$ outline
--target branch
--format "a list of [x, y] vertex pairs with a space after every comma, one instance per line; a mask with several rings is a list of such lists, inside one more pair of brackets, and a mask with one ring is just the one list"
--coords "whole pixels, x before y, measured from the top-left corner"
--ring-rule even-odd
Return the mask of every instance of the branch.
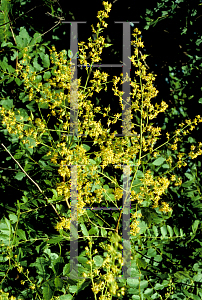
[[[37, 187], [42, 194], [43, 194], [49, 204], [48, 199], [45, 195], [44, 193], [39, 186], [24, 170], [21, 166], [15, 159], [9, 151], [3, 144], [3, 143], [1, 144], [13, 159], [18, 165], [23, 172]], [[62, 219], [58, 213], [55, 207], [52, 203], [50, 203], [52, 207], [60, 219], [61, 221]]]
[[36, 38], [37, 40], [40, 36], [41, 37], [45, 34], [47, 33], [61, 23], [61, 20], [57, 21], [59, 22], [54, 22], [57, 24], [55, 25], [47, 31]]
[[0, 167], [0, 169], [9, 170], [13, 171], [17, 171], [18, 173], [18, 170], [9, 168], [6, 168]]
[[122, 212], [122, 211], [121, 209], [119, 216], [119, 218], [117, 223], [116, 230], [115, 230], [118, 234], [119, 223], [121, 218]]
[[[17, 47], [17, 45], [14, 33], [12, 27], [12, 25], [9, 25], [10, 29], [12, 33], [12, 35], [16, 45]], [[17, 72], [18, 60], [18, 51], [17, 49], [16, 63], [16, 70]], [[9, 14], [8, 16], [9, 20], [10, 20]]]
[[60, 17], [52, 15], [51, 13], [47, 12], [46, 14], [51, 16], [60, 20], [65, 20], [65, 18], [64, 17]]
[[12, 21], [12, 20], [3, 24], [0, 25], [0, 27], [13, 22], [18, 19], [22, 17], [22, 16], [27, 14], [31, 11], [37, 7], [44, 6], [46, 5], [44, 4], [36, 6], [35, 7], [24, 13], [20, 16], [16, 18]]
[[[9, 25], [12, 35], [16, 45], [17, 45], [14, 33], [11, 25]], [[9, 20], [10, 20], [9, 14], [8, 16]]]

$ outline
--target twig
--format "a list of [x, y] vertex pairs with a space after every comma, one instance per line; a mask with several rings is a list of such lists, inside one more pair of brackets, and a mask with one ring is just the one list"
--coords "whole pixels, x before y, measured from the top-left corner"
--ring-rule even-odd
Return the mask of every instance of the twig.
[[59, 22], [54, 22], [57, 24], [55, 25], [47, 31], [36, 38], [37, 40], [40, 36], [41, 37], [45, 34], [52, 30], [54, 28], [61, 23], [61, 20], [57, 21]]
[[[23, 172], [37, 187], [42, 194], [43, 194], [49, 204], [48, 199], [37, 183], [31, 178], [16, 160], [9, 151], [3, 144], [2, 142], [1, 144], [13, 159], [18, 165]], [[60, 219], [61, 221], [62, 219], [58, 213], [55, 207], [52, 203], [50, 203], [52, 207]]]
[[60, 20], [65, 20], [65, 18], [64, 17], [60, 17], [52, 15], [51, 13], [47, 12], [46, 14], [56, 18]]
[[115, 230], [118, 234], [118, 230], [120, 219], [121, 219], [122, 211], [121, 209], [119, 216], [118, 222], [117, 223], [116, 230]]
[[[9, 25], [10, 29], [12, 33], [12, 35], [16, 45], [17, 47], [17, 45], [14, 33], [11, 25]], [[9, 15], [8, 16], [8, 17], [11, 22]], [[4, 13], [4, 12], [3, 11], [3, 13]]]
[[[17, 45], [14, 33], [12, 27], [12, 26], [13, 25], [9, 24], [10, 29], [12, 33], [12, 35], [16, 45], [17, 47]], [[18, 60], [18, 52], [17, 50], [16, 63], [16, 70], [17, 72]], [[11, 22], [9, 15], [8, 16], [8, 17]]]
[[197, 16], [197, 18], [195, 20], [198, 18], [200, 18], [202, 15], [201, 15]]
[[26, 15], [31, 11], [36, 8], [42, 6], [46, 5], [44, 4], [36, 6], [35, 7], [24, 13], [20, 16], [11, 21], [5, 23], [0, 25], [0, 27], [13, 22], [19, 18], [20, 18], [24, 15]]
[[18, 170], [9, 168], [6, 168], [0, 167], [0, 169], [9, 170], [13, 171], [17, 171], [18, 173]]

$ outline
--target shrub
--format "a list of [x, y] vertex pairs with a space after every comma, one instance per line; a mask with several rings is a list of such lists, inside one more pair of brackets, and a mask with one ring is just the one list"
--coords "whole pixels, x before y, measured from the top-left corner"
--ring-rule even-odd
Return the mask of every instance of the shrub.
[[[14, 105], [10, 99], [1, 101], [0, 113], [3, 126], [13, 141], [19, 141], [19, 148], [14, 157], [3, 143], [2, 145], [21, 170], [16, 175], [16, 180], [29, 179], [31, 182], [21, 199], [17, 201], [14, 211], [1, 219], [0, 227], [1, 251], [1, 299], [15, 299], [73, 299], [89, 286], [95, 299], [103, 300], [115, 298], [122, 299], [127, 296], [133, 299], [162, 299], [162, 294], [166, 300], [174, 293], [173, 275], [163, 269], [166, 264], [166, 247], [172, 239], [184, 238], [183, 232], [166, 224], [166, 220], [172, 216], [172, 207], [165, 200], [167, 190], [172, 186], [180, 186], [182, 182], [177, 176], [175, 170], [186, 165], [186, 161], [189, 157], [193, 159], [202, 153], [200, 143], [197, 149], [192, 146], [188, 155], [179, 149], [182, 136], [188, 134], [202, 119], [199, 115], [193, 121], [187, 120], [179, 126], [172, 137], [166, 132], [167, 142], [155, 148], [155, 144], [161, 137], [161, 128], [153, 126], [152, 120], [161, 112], [165, 112], [168, 106], [163, 100], [161, 106], [152, 104], [152, 99], [159, 93], [153, 85], [155, 78], [151, 73], [147, 74], [145, 64], [146, 55], [140, 55], [139, 48], [145, 47], [140, 37], [141, 33], [136, 27], [133, 32], [135, 40], [130, 43], [135, 46], [134, 54], [130, 59], [136, 69], [133, 81], [127, 76], [114, 77], [111, 81], [107, 81], [108, 74], [97, 70], [93, 74], [93, 79], [89, 80], [93, 63], [100, 61], [100, 56], [105, 45], [104, 38], [98, 35], [108, 24], [104, 21], [111, 9], [111, 4], [103, 2], [106, 11], [99, 11], [97, 29], [92, 28], [97, 37], [93, 42], [90, 37], [88, 45], [83, 42], [79, 43], [79, 63], [87, 66], [86, 49], [90, 49], [91, 62], [85, 86], [81, 86], [81, 79], [72, 82], [74, 68], [71, 59], [67, 60], [67, 51], [57, 52], [55, 48], [50, 49], [50, 55], [45, 54], [41, 47], [43, 64], [49, 67], [42, 71], [37, 64], [36, 54], [33, 50], [34, 42], [20, 49], [21, 58], [15, 71], [11, 70], [16, 82], [24, 88], [20, 98], [22, 103]], [[123, 93], [117, 87], [119, 80], [122, 85], [125, 81], [130, 81], [132, 102], [131, 109], [127, 111], [128, 119], [135, 121], [132, 125], [132, 136], [115, 137], [116, 132], [110, 132], [110, 124], [116, 124], [122, 114], [110, 115], [110, 103], [104, 114], [99, 107], [95, 107], [90, 99], [94, 93], [107, 88], [108, 83], [113, 83], [113, 91], [119, 98], [119, 104], [122, 109], [126, 107], [122, 100]], [[121, 216], [129, 211], [124, 203], [121, 212], [100, 210], [99, 214], [92, 210], [86, 210], [86, 204], [92, 209], [97, 203], [101, 207], [118, 206], [124, 195], [127, 200], [129, 193], [131, 202], [130, 215], [130, 240], [121, 237]], [[78, 276], [84, 279], [68, 278], [72, 273], [69, 247], [72, 238], [77, 239], [75, 215], [78, 219], [79, 235]], [[76, 108], [78, 99], [78, 131], [81, 136], [70, 136], [70, 102]], [[124, 278], [121, 274], [124, 263], [131, 261], [129, 278]], [[96, 113], [102, 115], [101, 119], [108, 117], [107, 128], [100, 122], [93, 121]], [[35, 172], [36, 164], [41, 175], [36, 182], [28, 173]], [[53, 129], [49, 127], [49, 121], [52, 116], [58, 120]], [[23, 156], [29, 157], [29, 161], [22, 167], [19, 161], [24, 163]], [[176, 155], [176, 161], [172, 161], [172, 150]], [[41, 155], [38, 163], [34, 158], [37, 154]], [[21, 28], [21, 38], [27, 34]], [[25, 108], [20, 104], [31, 101]], [[78, 201], [74, 190], [77, 185]], [[1, 65], [4, 75], [6, 65]], [[91, 138], [92, 144], [82, 134]], [[121, 177], [118, 170], [124, 169]], [[77, 210], [76, 214], [72, 208], [73, 204]], [[112, 171], [104, 171], [109, 167]], [[101, 149], [96, 150], [95, 145]]]

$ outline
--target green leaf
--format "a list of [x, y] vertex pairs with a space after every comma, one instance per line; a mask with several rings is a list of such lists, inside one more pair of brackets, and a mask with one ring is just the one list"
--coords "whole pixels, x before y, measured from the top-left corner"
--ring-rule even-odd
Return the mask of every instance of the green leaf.
[[6, 109], [10, 110], [13, 106], [13, 100], [8, 98], [11, 96], [8, 96], [7, 99], [3, 100], [0, 101], [0, 104]]
[[20, 32], [18, 36], [16, 36], [16, 42], [18, 47], [21, 48], [27, 47], [31, 39], [31, 38], [28, 33], [24, 27], [20, 27]]
[[138, 178], [139, 177], [144, 178], [144, 173], [142, 171], [138, 170], [137, 169], [136, 177]]
[[27, 95], [23, 92], [21, 92], [19, 96], [19, 99], [22, 100], [23, 103], [27, 101], [29, 101], [29, 95]]
[[156, 255], [156, 250], [152, 248], [150, 248], [149, 250], [148, 248], [147, 256], [151, 257], [155, 257]]
[[11, 78], [6, 82], [7, 84], [13, 81], [14, 79], [14, 77]]
[[73, 298], [74, 297], [70, 294], [65, 294], [67, 295], [63, 295], [59, 297], [59, 300], [72, 300]]
[[156, 237], [158, 236], [158, 230], [156, 226], [154, 224], [153, 226], [153, 230]]
[[95, 182], [92, 187], [91, 192], [93, 192], [97, 189], [101, 189], [101, 186], [96, 184], [95, 186]]
[[[38, 55], [34, 57], [33, 64], [34, 68], [38, 71], [42, 71], [43, 69], [39, 63], [38, 62]], [[36, 78], [37, 80], [37, 77]]]
[[139, 227], [140, 227], [139, 235], [140, 234], [146, 233], [145, 232], [147, 228], [147, 226], [146, 222], [142, 221], [141, 220], [138, 226]]
[[102, 256], [98, 255], [97, 255], [93, 257], [93, 261], [94, 261], [96, 266], [99, 267], [101, 267], [103, 263], [103, 259]]
[[57, 244], [64, 240], [65, 240], [65, 238], [61, 236], [55, 236], [50, 239], [48, 241], [49, 244]]
[[4, 57], [2, 62], [1, 60], [0, 62], [0, 66], [5, 72], [7, 70], [8, 62], [8, 61], [7, 57]]
[[199, 220], [195, 220], [192, 226], [192, 230], [195, 234], [196, 230], [197, 232], [198, 226], [200, 223], [200, 221]]
[[[90, 150], [92, 148], [88, 145], [84, 144], [82, 144], [82, 146], [86, 151], [86, 152]], [[92, 164], [95, 164], [95, 162], [93, 160], [94, 163]]]
[[162, 164], [165, 160], [165, 159], [166, 158], [161, 157], [157, 158], [154, 162], [151, 163], [154, 165], [158, 166]]
[[84, 223], [82, 223], [80, 224], [81, 230], [84, 236], [89, 236], [88, 231]]
[[44, 80], [48, 80], [51, 76], [51, 72], [49, 71], [48, 71], [44, 73], [43, 78]]
[[181, 33], [181, 35], [184, 34], [186, 34], [187, 30], [187, 28], [184, 28]]
[[85, 266], [85, 265], [88, 260], [86, 257], [85, 257], [81, 255], [85, 255], [85, 253], [81, 253], [79, 257], [78, 258], [78, 262]]
[[153, 292], [153, 288], [147, 288], [144, 292], [145, 295], [151, 296]]
[[89, 159], [89, 163], [92, 164], [96, 164], [96, 161], [92, 159]]
[[44, 69], [45, 68], [49, 68], [50, 66], [50, 62], [49, 55], [47, 54], [42, 53], [44, 52], [40, 52], [39, 54], [43, 64]]
[[184, 235], [183, 231], [180, 227], [180, 236], [183, 237]]
[[14, 73], [15, 71], [15, 70], [10, 64], [9, 66], [8, 64], [7, 69], [9, 73]]
[[89, 286], [89, 285], [91, 282], [91, 280], [84, 280], [84, 281], [79, 288], [77, 293], [78, 293], [83, 290], [88, 286]]
[[194, 197], [192, 197], [193, 202], [194, 201], [196, 201], [201, 199], [201, 197], [202, 196], [198, 195]]
[[52, 286], [51, 286], [49, 282], [45, 282], [43, 285], [43, 299], [46, 300], [51, 300], [52, 296], [53, 298], [54, 290]]
[[161, 289], [161, 290], [165, 287], [161, 284], [157, 283], [155, 286], [155, 288], [156, 290]]
[[168, 164], [164, 164], [163, 163], [162, 168], [169, 169], [170, 168]]
[[15, 81], [19, 87], [22, 83], [22, 82], [19, 78], [15, 78]]
[[58, 196], [57, 191], [55, 189], [51, 189], [51, 191], [52, 191], [54, 195], [53, 198], [57, 198]]
[[162, 11], [162, 16], [166, 16], [168, 13], [168, 11]]
[[58, 289], [62, 289], [63, 285], [63, 282], [61, 278], [56, 277], [54, 281], [56, 289], [57, 288]]
[[[32, 164], [28, 163], [26, 163], [24, 169], [25, 172], [32, 170], [33, 170], [34, 166]], [[25, 176], [26, 176], [26, 175], [25, 174]]]
[[144, 270], [147, 266], [147, 263], [144, 259], [138, 258], [137, 259], [137, 263], [140, 268], [144, 268]]
[[160, 229], [163, 237], [165, 237], [167, 234], [167, 229], [165, 225], [163, 225]]
[[13, 228], [11, 225], [10, 220], [8, 220], [5, 216], [3, 221], [3, 218], [0, 223], [0, 239], [6, 246], [10, 246], [11, 240], [12, 240]]
[[185, 175], [189, 180], [193, 180], [193, 176], [189, 173], [185, 173]]
[[26, 106], [29, 110], [35, 112], [35, 108], [34, 110], [33, 106], [35, 103], [34, 99], [33, 101], [32, 101], [28, 104]]
[[47, 185], [52, 186], [52, 184], [50, 180], [44, 180], [44, 181]]
[[174, 276], [179, 279], [188, 278], [193, 279], [188, 275], [190, 274], [186, 271], [179, 271], [175, 273], [174, 272]]
[[174, 229], [174, 233], [175, 231], [176, 236], [179, 236], [179, 232], [177, 228], [176, 227], [175, 225]]
[[3, 41], [1, 45], [1, 47], [6, 47], [4, 46], [13, 47], [13, 44], [14, 43], [10, 42]]
[[132, 300], [140, 300], [141, 299], [139, 295], [132, 295]]
[[77, 286], [78, 285], [73, 285], [69, 287], [69, 291], [72, 293], [76, 293], [78, 289]]
[[43, 103], [38, 103], [38, 107], [44, 109], [48, 109], [49, 108], [49, 104], [45, 102]]
[[101, 228], [101, 235], [102, 237], [106, 237], [107, 235], [107, 231], [103, 228]]
[[155, 257], [155, 261], [159, 261], [158, 262], [162, 261], [162, 259], [163, 259], [161, 255], [156, 255]]
[[127, 283], [130, 287], [134, 288], [138, 288], [139, 286], [139, 279], [135, 278], [127, 278]]
[[25, 233], [22, 229], [18, 229], [17, 232], [17, 234], [21, 239], [26, 240], [27, 240]]
[[21, 179], [27, 176], [23, 173], [25, 172], [18, 172], [15, 176], [14, 178], [20, 181], [21, 180], [23, 180]]
[[38, 33], [35, 33], [29, 45], [30, 46], [32, 46], [36, 44], [41, 42], [41, 34], [37, 32]]
[[63, 275], [65, 276], [69, 274], [70, 270], [70, 263], [66, 264], [65, 265], [63, 268]]
[[36, 268], [39, 275], [45, 277], [49, 276], [48, 275], [47, 273], [46, 275], [47, 267], [48, 264], [47, 261], [44, 257], [37, 257], [36, 261], [35, 262], [30, 264], [31, 267], [35, 267]]
[[167, 228], [169, 232], [171, 238], [173, 235], [173, 231], [171, 226], [167, 225]]
[[202, 39], [197, 39], [196, 44], [198, 47], [202, 41]]
[[106, 43], [105, 45], [104, 43], [104, 47], [109, 47], [114, 44], [110, 44]]
[[185, 187], [189, 187], [191, 184], [192, 186], [193, 180], [191, 182], [190, 180], [185, 182], [180, 186]]
[[89, 231], [89, 235], [99, 235], [99, 231], [98, 227], [92, 227]]
[[0, 227], [1, 232], [4, 234], [9, 236], [11, 231], [11, 225], [9, 220], [5, 217], [4, 216], [4, 220], [1, 220]]
[[142, 281], [140, 281], [140, 289], [145, 289], [148, 285], [148, 281], [144, 280]]
[[16, 223], [18, 220], [17, 216], [14, 214], [9, 214], [9, 219], [13, 222], [11, 223]]
[[69, 48], [68, 53], [68, 57], [71, 58], [73, 57], [73, 53]]

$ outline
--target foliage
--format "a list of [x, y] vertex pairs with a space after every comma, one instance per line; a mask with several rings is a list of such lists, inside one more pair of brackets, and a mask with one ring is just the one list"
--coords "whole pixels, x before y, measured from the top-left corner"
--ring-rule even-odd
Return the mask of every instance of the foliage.
[[[128, 297], [134, 299], [182, 299], [189, 298], [200, 299], [202, 293], [199, 287], [201, 280], [201, 265], [200, 252], [197, 248], [192, 258], [198, 261], [187, 270], [183, 268], [182, 262], [172, 249], [179, 248], [181, 244], [190, 244], [196, 237], [200, 222], [197, 218], [192, 224], [191, 230], [186, 237], [179, 224], [168, 223], [174, 213], [169, 196], [171, 192], [179, 193], [181, 185], [191, 196], [194, 202], [200, 200], [200, 194], [193, 194], [198, 187], [195, 174], [186, 172], [187, 182], [183, 182], [178, 175], [177, 168], [185, 167], [188, 159], [194, 159], [201, 154], [201, 142], [197, 147], [193, 146], [187, 151], [178, 143], [202, 120], [199, 115], [178, 125], [174, 132], [165, 134], [166, 141], [160, 146], [161, 128], [153, 126], [153, 121], [160, 112], [166, 112], [167, 104], [163, 102], [153, 105], [151, 99], [157, 97], [157, 89], [152, 85], [155, 78], [151, 73], [147, 74], [144, 62], [146, 56], [140, 55], [138, 49], [144, 46], [139, 36], [141, 32], [136, 28], [133, 34], [135, 40], [131, 43], [136, 45], [134, 55], [130, 58], [136, 70], [133, 81], [122, 74], [107, 82], [108, 73], [98, 71], [93, 72], [93, 79], [88, 82], [88, 76], [84, 87], [80, 81], [72, 83], [78, 88], [78, 132], [89, 137], [68, 137], [69, 125], [70, 85], [74, 70], [71, 60], [67, 60], [67, 51], [57, 52], [53, 46], [48, 55], [45, 50], [49, 43], [41, 43], [41, 36], [37, 33], [31, 38], [25, 28], [21, 27], [15, 46], [10, 42], [3, 41], [2, 47], [14, 52], [10, 60], [16, 60], [16, 69], [10, 64], [6, 55], [0, 63], [1, 68], [2, 96], [0, 111], [1, 115], [2, 131], [7, 138], [9, 146], [2, 145], [8, 154], [7, 159], [14, 163], [17, 171], [13, 179], [24, 182], [23, 196], [15, 204], [9, 203], [1, 219], [0, 227], [1, 251], [1, 279], [2, 299], [42, 299], [74, 299], [90, 286], [94, 299], [107, 299]], [[117, 89], [117, 84], [121, 79], [121, 85], [125, 81], [130, 81], [132, 92], [131, 118], [134, 122], [132, 133], [140, 136], [115, 137], [109, 126], [116, 123], [122, 114], [110, 115], [110, 105], [106, 108], [104, 113], [90, 101], [94, 91], [98, 93], [111, 82], [113, 86], [114, 95], [119, 97], [120, 108], [124, 107], [122, 93]], [[120, 206], [124, 188], [123, 184], [124, 178], [120, 164], [130, 165], [131, 193], [131, 277], [138, 277], [125, 279], [121, 277], [122, 255], [120, 213], [113, 211], [101, 211], [97, 214], [92, 210], [85, 210], [86, 204], [92, 207]], [[71, 181], [70, 170], [67, 165], [77, 165], [79, 244], [79, 276], [84, 276], [83, 280], [65, 280], [61, 276], [69, 276], [70, 266], [69, 256], [70, 236], [70, 187]], [[80, 64], [87, 64], [85, 49], [91, 48], [91, 63], [87, 76], [91, 72], [93, 63], [99, 61], [106, 40], [98, 35], [107, 25], [103, 19], [108, 16], [112, 6], [103, 1], [106, 11], [98, 11], [97, 31], [91, 26], [97, 37], [94, 41], [90, 38], [87, 46], [83, 41], [79, 45], [79, 56]], [[3, 90], [14, 82], [18, 85], [17, 93], [13, 98]], [[100, 121], [107, 117], [108, 129], [100, 122], [93, 121], [95, 114], [101, 115]], [[120, 276], [120, 280], [114, 281], [115, 275]], [[33, 179], [38, 172], [37, 180]]]

